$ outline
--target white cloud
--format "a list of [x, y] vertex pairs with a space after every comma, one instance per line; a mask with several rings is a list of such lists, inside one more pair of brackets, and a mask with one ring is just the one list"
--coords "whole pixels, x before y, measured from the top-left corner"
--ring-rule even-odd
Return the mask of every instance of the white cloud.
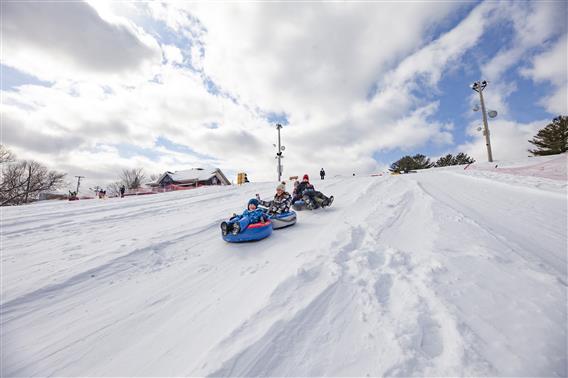
[[2, 63], [45, 80], [52, 81], [67, 79], [77, 80], [98, 78], [105, 81], [116, 80], [124, 81], [128, 78], [134, 78], [141, 73], [149, 73], [154, 65], [160, 64], [161, 56], [158, 44], [139, 28], [127, 21], [120, 23], [110, 23], [101, 18], [94, 8], [83, 2], [2, 2], [2, 22], [1, 35], [3, 47], [2, 56]]
[[[275, 179], [276, 173], [273, 144], [277, 133], [264, 118], [267, 112], [284, 112], [291, 124], [283, 129], [285, 174], [317, 173], [323, 165], [330, 174], [375, 171], [383, 168], [372, 155], [397, 149], [412, 152], [427, 145], [452, 146], [454, 124], [437, 120], [438, 102], [432, 94], [445, 74], [460, 62], [465, 53], [476, 47], [486, 28], [515, 16], [508, 15], [509, 3], [486, 2], [476, 6], [455, 26], [432, 41], [432, 29], [449, 26], [448, 18], [452, 11], [471, 5], [451, 3], [319, 3], [315, 4], [257, 3], [222, 4], [93, 2], [96, 12], [84, 4], [72, 6], [61, 14], [77, 13], [97, 27], [64, 38], [60, 46], [35, 48], [47, 38], [34, 35], [21, 11], [13, 23], [26, 28], [24, 35], [12, 41], [12, 50], [24, 54], [7, 59], [18, 69], [55, 81], [51, 87], [27, 85], [3, 93], [2, 113], [5, 121], [3, 140], [23, 157], [37, 158], [53, 166], [102, 180], [113, 180], [122, 167], [145, 166], [150, 173], [212, 163], [230, 172], [244, 170], [254, 179]], [[141, 28], [158, 19], [189, 43], [174, 45], [170, 38], [160, 46]], [[497, 145], [525, 137], [525, 127], [505, 122], [495, 136], [496, 151], [506, 151]], [[54, 16], [61, 26], [34, 14], [32, 19], [51, 27], [56, 35], [78, 29], [76, 22]], [[506, 104], [507, 98], [516, 88], [512, 82], [487, 97], [492, 106]], [[165, 138], [194, 151], [186, 153], [155, 144], [158, 138]], [[86, 44], [77, 50], [72, 47], [101, 33], [104, 43]], [[125, 46], [132, 48], [107, 61], [106, 55]], [[507, 52], [486, 67], [509, 63]], [[205, 88], [209, 78], [222, 92]], [[531, 76], [537, 80], [538, 63], [536, 58]], [[193, 71], [179, 65], [191, 62]], [[465, 147], [476, 149], [478, 139]], [[521, 148], [510, 152], [525, 156]], [[40, 61], [46, 66], [35, 70]], [[234, 101], [221, 93], [230, 93]], [[143, 18], [148, 13], [154, 20]], [[135, 81], [128, 77], [132, 70]], [[129, 145], [130, 151], [120, 146]]]
[[[156, 140], [161, 136], [181, 145], [189, 146], [197, 155], [188, 154], [182, 162], [197, 164], [197, 156], [205, 155], [219, 158], [219, 164], [224, 167], [246, 169], [257, 176], [271, 168], [272, 161], [269, 157], [265, 163], [260, 156], [271, 156], [267, 136], [273, 134], [264, 121], [246, 109], [235, 104], [229, 99], [208, 93], [203, 86], [200, 76], [175, 67], [163, 66], [160, 71], [160, 82], [147, 82], [134, 87], [114, 87], [109, 91], [97, 84], [63, 82], [52, 87], [34, 86], [22, 86], [16, 91], [3, 92], [4, 101], [2, 105], [3, 127], [3, 143], [15, 148], [22, 158], [38, 158], [54, 166], [68, 159], [67, 165], [80, 164], [75, 155], [97, 155], [102, 147], [129, 144], [142, 148], [154, 149]], [[174, 168], [165, 164], [178, 162], [180, 155], [172, 151], [162, 152], [177, 159], [173, 161], [163, 159], [147, 165], [165, 170]], [[126, 158], [112, 160], [112, 164], [125, 164]], [[129, 159], [139, 163], [140, 159]], [[218, 128], [211, 128], [214, 123]]]
[[[482, 78], [490, 82], [491, 90], [487, 92], [488, 102], [494, 109], [499, 109], [501, 117], [510, 117], [508, 101], [509, 96], [517, 90], [516, 82], [508, 82], [502, 77], [510, 68], [524, 62], [533, 50], [545, 46], [553, 38], [566, 30], [565, 26], [566, 12], [566, 4], [562, 2], [524, 2], [514, 3], [504, 3], [499, 10], [500, 16], [511, 21], [514, 32], [511, 43], [502, 49], [490, 60], [481, 67]], [[563, 68], [565, 72], [558, 74], [559, 78], [566, 77], [566, 42], [564, 42], [564, 55], [557, 54], [555, 64]]]
[[183, 56], [181, 50], [174, 45], [162, 45], [162, 49], [164, 54], [164, 56], [168, 63], [175, 63], [179, 64], [183, 62]]
[[551, 82], [555, 88], [554, 93], [546, 97], [541, 100], [541, 105], [549, 112], [556, 115], [564, 115], [568, 114], [568, 34], [564, 34], [551, 48], [539, 55], [535, 56], [532, 62], [532, 67], [523, 70], [522, 73], [536, 82]]

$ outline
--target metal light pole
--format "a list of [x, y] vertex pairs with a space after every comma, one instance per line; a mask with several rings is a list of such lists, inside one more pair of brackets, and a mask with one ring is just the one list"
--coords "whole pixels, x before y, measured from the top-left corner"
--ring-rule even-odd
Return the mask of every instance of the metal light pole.
[[473, 84], [472, 87], [473, 90], [479, 93], [481, 106], [482, 115], [484, 127], [484, 135], [485, 135], [488, 158], [488, 162], [493, 162], [493, 160], [490, 139], [490, 133], [489, 131], [486, 110], [482, 93], [487, 85], [487, 81], [483, 81], [478, 81]]
[[76, 192], [78, 196], [79, 192], [80, 182], [81, 178], [85, 178], [85, 176], [74, 176], [78, 179], [77, 184]]
[[276, 125], [276, 126], [278, 133], [278, 150], [276, 158], [278, 161], [278, 168], [277, 166], [278, 174], [278, 182], [282, 181], [281, 180], [282, 174], [283, 168], [282, 170], [281, 160], [283, 157], [282, 153], [285, 149], [285, 147], [281, 145], [281, 139], [280, 130], [282, 127], [281, 123]]

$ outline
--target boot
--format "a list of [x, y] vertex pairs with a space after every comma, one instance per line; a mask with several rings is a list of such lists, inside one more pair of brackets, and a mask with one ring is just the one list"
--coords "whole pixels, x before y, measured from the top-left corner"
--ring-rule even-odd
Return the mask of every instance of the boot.
[[233, 224], [232, 233], [233, 235], [237, 235], [241, 230], [240, 229], [240, 225], [239, 223], [235, 223]]
[[334, 200], [334, 196], [330, 196], [328, 199], [327, 204], [326, 206], [330, 206], [333, 202]]
[[222, 222], [221, 225], [222, 235], [225, 236], [228, 234], [228, 223], [226, 222]]

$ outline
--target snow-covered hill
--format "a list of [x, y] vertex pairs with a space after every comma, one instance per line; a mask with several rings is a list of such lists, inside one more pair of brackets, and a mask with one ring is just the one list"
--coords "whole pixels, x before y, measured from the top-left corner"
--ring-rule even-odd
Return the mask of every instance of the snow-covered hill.
[[[227, 244], [220, 237], [219, 222], [233, 212], [242, 211], [247, 200], [257, 193], [269, 198], [275, 183], [248, 184], [241, 187], [210, 188], [122, 199], [38, 203], [31, 206], [2, 209], [2, 306], [1, 310], [2, 376], [205, 376], [447, 376], [470, 375], [513, 376], [567, 376], [567, 207], [565, 174], [554, 180], [512, 171], [503, 172], [483, 164], [467, 170], [457, 166], [398, 176], [340, 177], [315, 183], [320, 190], [337, 198], [332, 208], [299, 214], [299, 222], [292, 228], [275, 231], [269, 239], [249, 244]], [[567, 165], [564, 157], [553, 164]]]

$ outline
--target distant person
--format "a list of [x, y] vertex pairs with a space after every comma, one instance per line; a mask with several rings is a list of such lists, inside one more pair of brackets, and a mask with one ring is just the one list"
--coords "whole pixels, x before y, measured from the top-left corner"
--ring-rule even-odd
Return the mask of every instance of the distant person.
[[294, 187], [292, 195], [292, 204], [297, 201], [301, 199], [301, 195], [297, 190], [300, 183], [297, 179], [294, 183]]
[[321, 168], [320, 173], [321, 180], [324, 180], [325, 174], [325, 172], [323, 168]]
[[120, 197], [123, 198], [124, 198], [125, 191], [126, 189], [124, 185], [123, 184], [120, 188]]
[[244, 183], [249, 183], [250, 182], [248, 178], [247, 174], [244, 174]]

